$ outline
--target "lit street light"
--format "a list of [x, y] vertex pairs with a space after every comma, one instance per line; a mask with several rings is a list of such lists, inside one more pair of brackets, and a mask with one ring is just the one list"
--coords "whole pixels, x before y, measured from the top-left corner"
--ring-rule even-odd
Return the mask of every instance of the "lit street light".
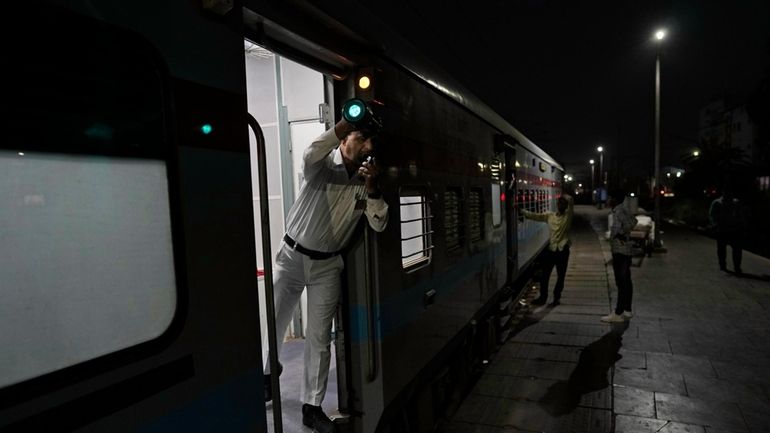
[[666, 35], [665, 30], [661, 29], [655, 33], [655, 38], [657, 42], [655, 70], [655, 139], [654, 143], [655, 147], [654, 152], [655, 173], [654, 214], [655, 221], [654, 238], [654, 246], [658, 248], [662, 247], [662, 242], [660, 238], [660, 227], [661, 223], [660, 212], [660, 195], [658, 191], [661, 183], [660, 174], [660, 54], [661, 42]]
[[589, 163], [591, 167], [591, 188], [592, 192], [593, 192], [595, 188], [594, 184], [595, 174], [595, 160], [590, 158]]

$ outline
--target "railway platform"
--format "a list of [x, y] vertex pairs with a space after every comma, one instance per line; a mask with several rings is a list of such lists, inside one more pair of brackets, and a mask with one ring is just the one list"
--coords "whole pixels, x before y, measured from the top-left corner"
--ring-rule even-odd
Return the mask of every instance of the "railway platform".
[[529, 306], [538, 292], [534, 286], [525, 294], [524, 311], [516, 329], [491, 360], [480, 379], [449, 421], [439, 428], [442, 433], [593, 432], [770, 433], [770, 279], [770, 260], [744, 251], [742, 277], [718, 270], [715, 241], [686, 229], [663, 225], [661, 238], [668, 250], [633, 262], [633, 318], [623, 324], [604, 324], [599, 319], [614, 307], [616, 292], [608, 242], [602, 239], [609, 211], [576, 205], [570, 261], [560, 306]]

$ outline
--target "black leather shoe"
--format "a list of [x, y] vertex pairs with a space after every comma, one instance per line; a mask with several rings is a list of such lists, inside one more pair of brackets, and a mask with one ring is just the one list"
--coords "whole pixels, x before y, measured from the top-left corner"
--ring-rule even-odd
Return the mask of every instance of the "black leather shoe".
[[[272, 400], [272, 391], [271, 376], [270, 374], [266, 374], [263, 379], [264, 383], [265, 397], [265, 402], [268, 402]], [[282, 364], [279, 363], [278, 373], [280, 378], [280, 376], [283, 370]]]
[[555, 299], [552, 303], [548, 304], [552, 307], [555, 307], [559, 305], [560, 305], [560, 301], [558, 299], [556, 301]]
[[336, 430], [334, 423], [325, 415], [321, 407], [307, 404], [303, 404], [302, 409], [302, 420], [304, 425], [314, 429], [314, 432], [321, 433], [334, 433]]
[[548, 298], [538, 298], [533, 301], [532, 300], [532, 305], [543, 305], [546, 303], [547, 299]]

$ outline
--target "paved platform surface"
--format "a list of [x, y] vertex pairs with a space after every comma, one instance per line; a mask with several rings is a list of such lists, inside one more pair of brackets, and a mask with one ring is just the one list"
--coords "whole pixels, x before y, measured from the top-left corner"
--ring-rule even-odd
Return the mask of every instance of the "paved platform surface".
[[[634, 318], [623, 324], [606, 325], [598, 320], [614, 307], [616, 293], [608, 243], [601, 238], [606, 229], [607, 211], [585, 206], [577, 206], [572, 235], [573, 242], [562, 304], [556, 307], [531, 307], [513, 334], [491, 361], [484, 374], [451, 420], [439, 429], [445, 433], [585, 432], [748, 433], [770, 433], [770, 260], [744, 252], [743, 277], [718, 270], [715, 241], [686, 229], [664, 226], [661, 238], [669, 251], [636, 261], [632, 268]], [[537, 292], [526, 294], [531, 301]]]

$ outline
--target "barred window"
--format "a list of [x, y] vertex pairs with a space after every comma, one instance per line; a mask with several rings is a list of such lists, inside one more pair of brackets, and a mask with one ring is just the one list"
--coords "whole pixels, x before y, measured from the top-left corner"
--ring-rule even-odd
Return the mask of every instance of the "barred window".
[[445, 238], [447, 251], [453, 251], [458, 250], [464, 245], [464, 226], [462, 222], [462, 188], [448, 187], [444, 195], [444, 216]]
[[538, 213], [542, 213], [546, 211], [545, 200], [545, 195], [543, 190], [538, 190]]
[[494, 181], [491, 185], [491, 192], [492, 214], [492, 223], [494, 227], [498, 227], [501, 223], [502, 219], [502, 205], [503, 203], [501, 193], [501, 187], [499, 181]]
[[537, 212], [536, 203], [535, 191], [531, 189], [529, 190], [528, 191], [528, 198], [527, 207], [528, 211], [533, 212]]
[[424, 189], [403, 189], [400, 194], [400, 203], [402, 267], [406, 269], [412, 269], [429, 264], [431, 255], [431, 251], [434, 247], [432, 243], [432, 233], [431, 226], [432, 216], [427, 195]]
[[470, 238], [471, 242], [477, 242], [483, 239], [484, 235], [483, 218], [483, 201], [481, 188], [471, 188], [468, 200], [469, 222]]

